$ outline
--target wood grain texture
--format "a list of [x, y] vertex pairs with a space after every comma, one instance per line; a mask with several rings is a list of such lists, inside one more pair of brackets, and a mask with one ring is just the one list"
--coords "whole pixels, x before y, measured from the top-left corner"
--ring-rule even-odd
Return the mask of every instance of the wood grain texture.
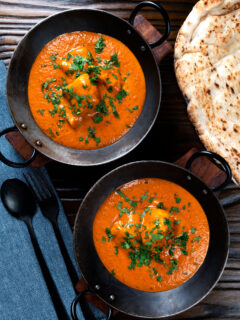
[[[160, 39], [162, 36], [156, 28], [146, 19], [141, 15], [140, 14], [135, 17], [134, 22], [134, 26], [143, 36], [149, 43], [152, 43]], [[161, 45], [154, 48], [152, 50], [158, 64], [160, 64], [161, 60], [165, 57], [172, 51], [172, 47], [170, 43], [169, 42], [165, 40]]]
[[[156, 159], [170, 161], [175, 161], [192, 147], [203, 148], [187, 116], [186, 105], [176, 82], [173, 66], [173, 57], [171, 53], [161, 61], [160, 66], [163, 88], [161, 108], [158, 118], [153, 128], [147, 137], [135, 150], [125, 157], [110, 164], [94, 168], [78, 168], [56, 163], [47, 164], [47, 168], [61, 199], [71, 225], [73, 225], [76, 213], [83, 197], [94, 182], [104, 174], [114, 168], [124, 163], [137, 160]], [[60, 0], [51, 1], [45, 0], [7, 0], [0, 2], [0, 58], [8, 65], [14, 49], [25, 33], [40, 20], [49, 15], [66, 9], [82, 7], [104, 9], [125, 19], [129, 17], [131, 11], [138, 1], [98, 1]], [[240, 319], [240, 205], [235, 205], [226, 209], [231, 236], [230, 253], [228, 263], [221, 279], [210, 295], [201, 303], [179, 317], [181, 319], [201, 319], [215, 320]], [[172, 30], [168, 41], [173, 45], [178, 31], [181, 25], [196, 1], [190, 0], [169, 0], [160, 2], [168, 12], [171, 20]], [[144, 10], [144, 15], [162, 34], [164, 30], [163, 19], [152, 8]], [[219, 196], [224, 197], [240, 191], [236, 190], [226, 190]], [[134, 318], [119, 314], [114, 318], [124, 320]]]

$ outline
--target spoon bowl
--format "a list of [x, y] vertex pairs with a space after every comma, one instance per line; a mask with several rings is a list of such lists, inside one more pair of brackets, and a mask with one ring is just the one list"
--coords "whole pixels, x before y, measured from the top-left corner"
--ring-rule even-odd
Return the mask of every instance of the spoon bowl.
[[3, 203], [5, 207], [12, 216], [16, 218], [22, 220], [27, 218], [25, 217], [32, 218], [36, 211], [36, 203], [30, 190], [24, 182], [18, 179], [8, 179], [2, 184], [1, 191], [1, 198]]

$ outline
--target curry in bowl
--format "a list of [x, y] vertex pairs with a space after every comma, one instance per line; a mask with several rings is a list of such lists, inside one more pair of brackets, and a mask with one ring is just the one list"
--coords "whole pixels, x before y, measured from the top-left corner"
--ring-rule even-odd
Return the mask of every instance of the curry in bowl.
[[93, 227], [93, 237], [96, 250], [102, 262], [112, 275], [128, 286], [143, 291], [156, 292], [172, 289], [184, 283], [194, 275], [203, 263], [207, 253], [209, 244], [209, 227], [207, 218], [200, 204], [195, 197], [182, 187], [172, 182], [156, 178], [147, 178], [145, 179], [138, 179], [125, 184], [110, 194], [100, 206], [95, 217]]
[[51, 41], [41, 50], [34, 62], [30, 72], [28, 87], [28, 96], [30, 108], [35, 121], [44, 133], [58, 143], [71, 148], [82, 149], [97, 149], [112, 144], [126, 134], [135, 123], [141, 113], [145, 101], [146, 91], [145, 78], [141, 67], [136, 57], [123, 43], [109, 36], [90, 32], [81, 31], [62, 34]]

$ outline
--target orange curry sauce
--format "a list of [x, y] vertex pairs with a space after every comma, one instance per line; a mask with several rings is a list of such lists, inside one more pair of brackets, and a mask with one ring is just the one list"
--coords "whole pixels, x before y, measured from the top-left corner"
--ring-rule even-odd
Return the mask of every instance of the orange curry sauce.
[[175, 183], [155, 178], [147, 178], [132, 181], [122, 186], [107, 197], [100, 207], [96, 215], [93, 226], [93, 236], [96, 249], [101, 260], [107, 269], [119, 280], [130, 287], [141, 290], [154, 292], [172, 289], [182, 284], [194, 275], [204, 261], [209, 246], [209, 225], [205, 214], [199, 202], [187, 191]]
[[138, 61], [131, 51], [121, 42], [109, 36], [88, 32], [73, 32], [60, 35], [47, 44], [40, 52], [32, 66], [29, 78], [28, 91], [29, 105], [35, 121], [45, 134], [57, 142], [68, 147], [80, 149], [94, 149], [110, 145], [125, 135], [134, 124], [141, 113], [145, 100], [146, 90], [144, 74]]

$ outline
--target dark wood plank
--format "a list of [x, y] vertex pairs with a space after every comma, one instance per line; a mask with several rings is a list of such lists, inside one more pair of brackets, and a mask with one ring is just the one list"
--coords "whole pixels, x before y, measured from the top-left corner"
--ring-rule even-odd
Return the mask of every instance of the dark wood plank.
[[[33, 149], [30, 144], [28, 144], [26, 140], [24, 138], [20, 133], [21, 132], [11, 132], [6, 135], [6, 138], [22, 156], [23, 154], [25, 159], [29, 159], [33, 151]], [[31, 163], [32, 167], [39, 167], [43, 166], [49, 162], [51, 160], [39, 153], [37, 153], [37, 155], [34, 161]], [[1, 57], [1, 53], [0, 55]]]
[[[104, 174], [122, 163], [142, 159], [159, 159], [173, 162], [193, 147], [203, 148], [194, 129], [187, 116], [186, 105], [176, 82], [173, 66], [173, 53], [163, 59], [160, 65], [163, 89], [161, 108], [158, 118], [151, 132], [136, 150], [122, 159], [111, 164], [94, 168], [78, 168], [55, 163], [48, 164], [47, 168], [61, 199], [71, 225], [73, 225], [76, 213], [83, 197], [94, 182]], [[0, 58], [8, 65], [14, 49], [24, 34], [33, 26], [43, 18], [56, 12], [67, 9], [80, 7], [97, 8], [109, 11], [125, 19], [129, 17], [130, 12], [139, 1], [101, 1], [87, 0], [83, 1], [75, 0], [57, 0], [53, 1], [43, 0], [8, 0], [0, 1]], [[225, 210], [228, 218], [231, 235], [231, 241], [229, 259], [225, 270], [220, 281], [210, 295], [201, 303], [177, 318], [182, 319], [202, 319], [215, 320], [240, 319], [240, 226], [240, 205], [235, 205]], [[192, 0], [170, 0], [161, 2], [170, 15], [172, 29], [169, 41], [173, 47], [179, 28], [196, 1]], [[162, 17], [152, 9], [146, 9], [143, 13], [160, 33], [165, 29]], [[239, 191], [231, 190], [222, 193], [221, 197], [225, 197]], [[133, 318], [119, 314], [114, 318], [124, 320]], [[152, 148], [152, 140], [156, 141], [156, 148]]]
[[[154, 28], [152, 24], [141, 15], [137, 15], [134, 21], [134, 25], [137, 30], [142, 34], [144, 38], [148, 40], [148, 42], [152, 43], [160, 39], [162, 36], [158, 31], [156, 28]], [[156, 59], [157, 63], [160, 63], [162, 59], [168, 55], [172, 50], [172, 45], [171, 47], [170, 43], [165, 40], [164, 43], [157, 47], [153, 48], [153, 52]]]

